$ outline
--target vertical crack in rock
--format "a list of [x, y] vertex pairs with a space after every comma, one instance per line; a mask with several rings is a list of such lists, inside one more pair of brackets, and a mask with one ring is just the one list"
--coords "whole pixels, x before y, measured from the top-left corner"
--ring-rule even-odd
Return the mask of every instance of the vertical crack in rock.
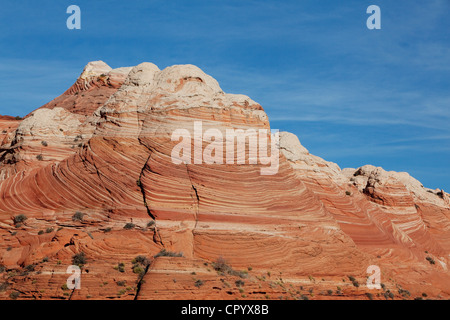
[[152, 214], [151, 210], [148, 206], [144, 187], [141, 181], [144, 171], [148, 166], [147, 164], [151, 157], [152, 153], [150, 149], [150, 153], [144, 165], [141, 170], [139, 177], [138, 184], [138, 188], [139, 186], [143, 199], [144, 205], [146, 209], [148, 214], [155, 222], [155, 230], [153, 240], [156, 243], [160, 243], [164, 248], [164, 242], [163, 244], [162, 238], [158, 230], [158, 228], [156, 222], [156, 217]]
[[[192, 236], [194, 239], [194, 234], [195, 230], [197, 227], [198, 223], [199, 205], [199, 201], [200, 201], [197, 189], [194, 185], [192, 181], [188, 165], [186, 163], [186, 168], [188, 176], [191, 186], [195, 193], [196, 198], [195, 211], [194, 210], [195, 223], [194, 227], [192, 230]], [[192, 241], [192, 257], [194, 257], [194, 241]]]
[[140, 292], [140, 290], [144, 280], [144, 278], [154, 261], [154, 259], [152, 259], [152, 260], [146, 267], [143, 274], [139, 276], [139, 277], [136, 289], [136, 293], [133, 300], [137, 300], [138, 296]]

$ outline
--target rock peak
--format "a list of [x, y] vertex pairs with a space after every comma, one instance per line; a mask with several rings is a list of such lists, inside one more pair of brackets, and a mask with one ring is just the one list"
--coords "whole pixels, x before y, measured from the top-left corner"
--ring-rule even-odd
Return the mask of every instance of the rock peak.
[[112, 68], [104, 62], [100, 60], [98, 61], [92, 61], [87, 64], [84, 68], [79, 78], [81, 79], [85, 79], [93, 77], [96, 77], [109, 72], [113, 69]]

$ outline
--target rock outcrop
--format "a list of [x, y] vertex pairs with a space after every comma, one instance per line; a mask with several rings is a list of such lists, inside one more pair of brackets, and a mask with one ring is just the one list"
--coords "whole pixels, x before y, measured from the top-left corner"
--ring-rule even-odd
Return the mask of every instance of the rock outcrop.
[[[224, 93], [215, 79], [193, 65], [177, 65], [161, 70], [154, 64], [144, 63], [132, 68], [113, 69], [100, 61], [88, 64], [73, 86], [59, 97], [31, 113], [24, 120], [0, 119], [0, 125], [4, 129], [0, 154], [0, 206], [1, 298], [7, 299], [11, 293], [18, 292], [23, 299], [144, 299], [305, 298], [325, 299], [414, 298], [423, 294], [437, 299], [450, 297], [450, 274], [448, 270], [450, 246], [450, 207], [447, 192], [426, 190], [419, 182], [406, 174], [389, 172], [371, 166], [341, 170], [337, 165], [310, 154], [293, 133], [279, 133], [279, 159], [276, 174], [262, 175], [260, 170], [268, 165], [250, 160], [257, 156], [248, 141], [244, 164], [239, 163], [238, 149], [210, 152], [219, 163], [197, 163], [195, 159], [212, 144], [212, 140], [192, 138], [185, 146], [192, 151], [188, 162], [174, 163], [172, 151], [181, 140], [174, 140], [172, 134], [177, 130], [194, 133], [196, 124], [201, 122], [203, 133], [212, 132], [225, 134], [226, 130], [261, 130], [268, 142], [274, 142], [268, 118], [260, 104], [245, 96]], [[68, 276], [66, 270], [82, 252], [84, 256], [80, 289], [69, 290], [64, 285]], [[371, 289], [366, 286], [367, 267], [378, 265], [382, 272], [383, 289]], [[225, 161], [230, 152], [232, 162]]]

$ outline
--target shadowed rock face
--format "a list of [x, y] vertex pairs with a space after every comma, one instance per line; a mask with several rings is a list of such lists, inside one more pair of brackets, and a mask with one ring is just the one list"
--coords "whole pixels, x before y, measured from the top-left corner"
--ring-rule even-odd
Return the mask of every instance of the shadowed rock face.
[[[204, 129], [270, 129], [268, 118], [261, 106], [247, 96], [224, 94], [216, 80], [193, 65], [177, 65], [161, 70], [154, 64], [144, 63], [132, 68], [112, 69], [101, 61], [89, 63], [73, 86], [59, 97], [31, 113], [22, 121], [0, 117], [1, 142], [0, 157], [0, 264], [4, 266], [0, 282], [5, 284], [0, 298], [7, 299], [12, 291], [20, 292], [19, 298], [66, 299], [203, 299], [257, 298], [366, 299], [371, 292], [375, 299], [383, 299], [391, 293], [397, 298], [414, 298], [425, 293], [431, 298], [448, 298], [450, 291], [449, 255], [450, 251], [450, 214], [449, 195], [441, 190], [428, 190], [407, 174], [390, 172], [371, 166], [341, 170], [337, 165], [310, 154], [294, 134], [283, 132], [279, 136], [279, 171], [273, 175], [261, 175], [262, 164], [174, 164], [170, 154], [178, 141], [171, 141], [172, 133], [179, 128], [192, 131], [195, 121], [201, 121]], [[80, 290], [65, 290], [66, 270], [74, 255], [83, 252], [87, 260], [82, 270]], [[385, 289], [369, 289], [366, 285], [367, 268], [370, 264], [380, 266]], [[163, 248], [166, 252], [183, 252], [183, 257], [157, 255]], [[213, 262], [223, 256], [229, 268], [220, 268]], [[138, 255], [147, 256], [149, 264], [132, 261]], [[17, 224], [13, 219], [22, 213], [27, 219]], [[76, 212], [83, 213], [82, 219], [73, 219]], [[235, 284], [238, 279], [246, 284]]]

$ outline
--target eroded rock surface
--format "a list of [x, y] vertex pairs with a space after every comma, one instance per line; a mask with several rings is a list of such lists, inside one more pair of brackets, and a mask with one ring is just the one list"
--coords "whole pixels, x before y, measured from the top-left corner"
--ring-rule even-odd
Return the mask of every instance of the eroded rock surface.
[[[214, 163], [174, 164], [170, 154], [178, 141], [171, 141], [172, 133], [179, 128], [193, 132], [195, 122], [201, 122], [203, 130], [216, 129], [223, 132], [227, 129], [270, 129], [269, 120], [262, 107], [247, 96], [224, 93], [215, 79], [193, 65], [177, 65], [161, 70], [154, 64], [144, 62], [136, 67], [113, 69], [101, 61], [89, 63], [73, 86], [59, 97], [31, 113], [24, 120], [0, 119], [2, 134], [0, 154], [0, 245], [3, 287], [0, 298], [7, 299], [13, 291], [24, 299], [227, 299], [231, 298], [350, 299], [384, 298], [414, 298], [426, 293], [428, 298], [443, 299], [450, 297], [449, 257], [450, 247], [450, 206], [447, 192], [424, 189], [420, 183], [405, 173], [388, 172], [372, 166], [341, 170], [337, 165], [310, 154], [295, 135], [285, 132], [279, 134], [279, 168], [275, 175], [261, 175], [262, 164]], [[82, 272], [81, 290], [67, 290], [64, 285], [73, 256], [82, 252], [86, 259]], [[384, 289], [368, 289], [366, 285], [367, 269], [371, 264], [381, 267]], [[137, 256], [147, 257], [146, 262], [140, 264]], [[193, 138], [190, 149], [195, 150], [196, 142]], [[218, 267], [217, 259], [227, 262]]]

